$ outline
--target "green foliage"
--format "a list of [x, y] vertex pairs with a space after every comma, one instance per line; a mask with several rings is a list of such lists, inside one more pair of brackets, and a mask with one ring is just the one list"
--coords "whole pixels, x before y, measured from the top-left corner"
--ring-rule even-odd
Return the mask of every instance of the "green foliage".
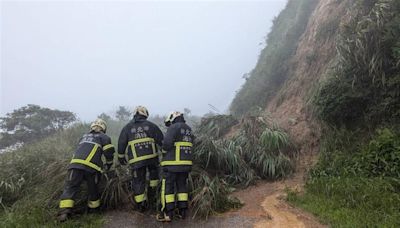
[[129, 190], [129, 185], [132, 178], [126, 168], [119, 166], [103, 174], [102, 179], [99, 184], [99, 188], [102, 193], [101, 198], [102, 205], [100, 206], [104, 209], [115, 209], [120, 208], [124, 203], [129, 202], [129, 196], [132, 200], [132, 195]]
[[190, 176], [190, 180], [189, 180], [192, 190], [192, 194], [193, 196], [191, 202], [192, 214], [193, 218], [198, 217], [207, 219], [210, 215], [223, 212], [233, 208], [239, 208], [241, 205], [240, 201], [236, 198], [229, 195], [234, 189], [229, 186], [225, 181], [217, 176], [213, 177], [208, 174], [205, 170], [199, 169], [194, 169]]
[[400, 39], [400, 2], [395, 0], [375, 0], [371, 1], [359, 1], [353, 8], [355, 16], [341, 29], [337, 47], [338, 51], [336, 68], [330, 73], [331, 77], [324, 83], [314, 97], [316, 109], [321, 119], [330, 124], [351, 127], [363, 123], [367, 123], [371, 125], [378, 124], [383, 121], [398, 121], [400, 104], [400, 72], [398, 51]]
[[66, 111], [53, 110], [30, 104], [13, 111], [12, 113], [8, 113], [5, 117], [0, 118], [0, 129], [5, 132], [0, 133], [0, 149], [18, 143], [26, 143], [43, 138], [64, 129], [77, 119], [72, 112]]
[[283, 131], [266, 128], [260, 137], [261, 145], [265, 148], [269, 150], [278, 150], [282, 149], [288, 145], [290, 144], [288, 138], [287, 134]]
[[[287, 136], [265, 117], [253, 116], [242, 119], [238, 135], [231, 139], [222, 138], [236, 125], [240, 122], [231, 116], [215, 116], [203, 121], [201, 127], [195, 132], [198, 139], [194, 153], [194, 169], [190, 177], [191, 195], [191, 205], [194, 217], [206, 218], [213, 214], [240, 207], [240, 203], [236, 198], [229, 196], [236, 186], [247, 186], [260, 178], [274, 179], [286, 176], [291, 172], [293, 167], [290, 160], [292, 147]], [[32, 144], [26, 145], [15, 151], [0, 155], [0, 165], [2, 169], [0, 176], [0, 191], [2, 210], [0, 217], [1, 221], [0, 226], [8, 227], [23, 226], [29, 223], [33, 226], [56, 226], [55, 217], [58, 210], [58, 203], [63, 187], [67, 171], [68, 164], [79, 138], [90, 128], [87, 124], [80, 124]], [[101, 200], [103, 209], [110, 209], [121, 208], [128, 203], [133, 205], [129, 184], [131, 177], [128, 167], [114, 166], [112, 170], [103, 174], [99, 185], [102, 195]], [[98, 226], [102, 221], [96, 216], [81, 215], [79, 220], [73, 220], [63, 224], [64, 227], [89, 226]], [[108, 134], [112, 137], [114, 144], [125, 122], [109, 119], [108, 124]], [[79, 212], [86, 208], [86, 186], [82, 184], [82, 190], [76, 201], [76, 208]], [[23, 222], [23, 216], [28, 217]], [[272, 139], [272, 143], [267, 142]]]
[[[0, 188], [3, 203], [11, 206], [14, 202], [14, 198], [19, 199], [34, 193], [31, 190], [38, 186], [46, 186], [39, 194], [45, 196], [44, 202], [51, 200], [47, 197], [61, 190], [66, 172], [66, 167], [72, 155], [74, 148], [83, 132], [88, 129], [88, 125], [77, 125], [67, 130], [59, 133], [33, 144], [27, 145], [15, 151], [7, 153], [1, 154], [0, 165], [2, 168], [0, 175], [0, 182], [11, 184], [19, 187], [14, 187], [12, 196], [6, 198], [11, 192], [5, 188]], [[34, 198], [40, 198], [38, 195]], [[49, 195], [44, 194], [49, 193]]]
[[377, 130], [377, 136], [368, 143], [358, 144], [360, 145], [354, 144], [354, 138], [361, 136], [356, 134], [348, 136], [350, 133], [337, 133], [332, 135], [341, 141], [349, 139], [348, 143], [352, 143], [355, 145], [342, 147], [344, 144], [331, 145], [331, 152], [324, 152], [318, 164], [311, 172], [312, 178], [332, 176], [334, 177], [343, 176], [383, 177], [400, 178], [400, 136], [387, 129]]
[[2, 214], [0, 212], [0, 227], [9, 228], [41, 227], [57, 227], [66, 228], [85, 227], [90, 228], [101, 227], [104, 221], [101, 215], [83, 215], [78, 218], [80, 219], [73, 219], [61, 224], [56, 222], [53, 217], [55, 212], [44, 207], [37, 205], [32, 205], [26, 202], [25, 207], [21, 207], [17, 209], [12, 210]]
[[288, 2], [286, 8], [282, 11], [278, 17], [274, 19], [273, 26], [266, 41], [267, 45], [262, 51], [255, 69], [251, 71], [250, 76], [246, 77], [246, 81], [231, 103], [230, 110], [233, 115], [242, 115], [248, 113], [254, 107], [265, 107], [268, 101], [279, 89], [288, 77], [288, 63], [291, 57], [296, 51], [300, 36], [303, 34], [310, 16], [318, 1], [316, 0], [293, 0]]
[[365, 130], [349, 131], [344, 129], [338, 130], [329, 129], [333, 132], [326, 136], [322, 144], [322, 150], [319, 162], [310, 172], [310, 178], [307, 183], [304, 195], [291, 192], [288, 196], [289, 201], [314, 213], [334, 227], [398, 227], [400, 219], [400, 165], [400, 135], [392, 130], [386, 128], [379, 130], [371, 136]]
[[[238, 135], [228, 139], [220, 138], [209, 138], [207, 134], [200, 133], [199, 142], [194, 152], [194, 156], [197, 162], [202, 168], [219, 175], [224, 178], [227, 183], [235, 185], [247, 186], [260, 178], [274, 179], [284, 177], [291, 173], [293, 166], [289, 157], [294, 156], [292, 146], [287, 135], [273, 124], [271, 124], [263, 117], [244, 117], [241, 122]], [[208, 133], [211, 129], [215, 129], [216, 125], [204, 125], [201, 129]], [[218, 116], [219, 120], [224, 116]], [[233, 117], [227, 116], [228, 120]]]
[[[56, 224], [55, 219], [59, 198], [61, 194], [67, 172], [67, 166], [72, 155], [74, 148], [82, 134], [89, 129], [88, 125], [78, 124], [66, 130], [32, 144], [26, 145], [15, 151], [6, 153], [0, 155], [0, 166], [3, 170], [0, 174], [0, 191], [2, 211], [0, 209], [0, 227], [53, 227], [57, 226], [66, 227], [75, 227], [79, 226], [88, 227], [97, 227], [102, 223], [101, 216], [96, 216], [84, 215], [78, 220], [73, 220], [63, 224]], [[77, 201], [77, 207], [85, 207], [86, 203], [84, 197], [78, 197], [82, 200]], [[84, 195], [86, 191], [84, 189], [81, 194]]]
[[399, 204], [400, 202], [399, 185], [390, 180], [379, 178], [341, 177], [316, 178], [312, 183], [307, 184], [305, 193], [301, 194], [294, 192], [289, 192], [288, 197], [288, 201], [317, 215], [324, 223], [328, 223], [332, 227], [400, 227], [400, 221]]

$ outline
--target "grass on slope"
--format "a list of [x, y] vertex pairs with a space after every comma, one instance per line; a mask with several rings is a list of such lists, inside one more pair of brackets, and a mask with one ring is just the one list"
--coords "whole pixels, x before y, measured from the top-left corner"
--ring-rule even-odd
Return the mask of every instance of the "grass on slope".
[[310, 178], [305, 187], [305, 193], [288, 192], [288, 200], [296, 205], [313, 213], [334, 227], [400, 227], [400, 134], [388, 129], [378, 130], [371, 140], [357, 145], [355, 139], [361, 136], [344, 131], [338, 131], [324, 140], [323, 148], [328, 150], [322, 152], [320, 160], [316, 167], [311, 171]]

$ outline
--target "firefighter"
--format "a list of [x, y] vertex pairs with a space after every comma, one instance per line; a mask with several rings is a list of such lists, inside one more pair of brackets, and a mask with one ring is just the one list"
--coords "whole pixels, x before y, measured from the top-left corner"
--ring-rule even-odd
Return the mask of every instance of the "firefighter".
[[[163, 135], [159, 127], [155, 124], [147, 120], [149, 114], [148, 109], [142, 106], [137, 106], [134, 111], [134, 117], [122, 130], [118, 142], [118, 155], [120, 163], [124, 165], [128, 162], [130, 166], [131, 168], [133, 178], [132, 181], [132, 187], [134, 196], [134, 200], [139, 211], [144, 212], [147, 208], [147, 203], [148, 198], [155, 196], [156, 189], [159, 183], [159, 160], [157, 150], [162, 146]], [[149, 173], [149, 188], [147, 187], [146, 180], [146, 174]], [[146, 195], [146, 188], [148, 193]]]
[[88, 189], [88, 205], [89, 212], [93, 212], [98, 211], [100, 204], [100, 196], [97, 185], [103, 169], [103, 165], [102, 156], [104, 156], [106, 161], [104, 169], [109, 170], [113, 163], [113, 158], [115, 150], [113, 144], [112, 146], [110, 137], [105, 134], [107, 128], [106, 123], [103, 119], [98, 119], [92, 123], [90, 127], [90, 132], [83, 135], [69, 165], [67, 178], [64, 190], [61, 196], [59, 206], [61, 210], [59, 214], [58, 220], [62, 222], [68, 219], [72, 214], [72, 209], [74, 206], [75, 198], [80, 188], [81, 182], [86, 181]]
[[192, 167], [192, 151], [194, 136], [190, 127], [186, 124], [182, 113], [178, 112], [172, 112], [166, 117], [165, 124], [168, 128], [168, 129], [163, 142], [163, 149], [161, 165], [163, 173], [163, 177], [161, 187], [161, 214], [157, 215], [157, 221], [170, 222], [172, 219], [175, 206], [177, 205], [179, 212], [178, 217], [185, 219], [188, 207], [188, 188], [187, 183], [188, 175]]

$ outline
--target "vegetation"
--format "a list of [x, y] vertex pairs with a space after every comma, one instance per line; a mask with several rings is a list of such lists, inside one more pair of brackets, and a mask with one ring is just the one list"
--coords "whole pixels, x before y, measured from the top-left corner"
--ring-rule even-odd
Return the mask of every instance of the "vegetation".
[[[274, 124], [271, 120], [264, 116], [248, 116], [243, 118], [239, 121], [231, 116], [218, 115], [213, 117], [203, 119], [197, 132], [198, 139], [195, 146], [194, 157], [196, 167], [192, 175], [193, 194], [192, 209], [195, 216], [206, 217], [216, 212], [222, 212], [233, 207], [234, 208], [239, 206], [237, 199], [229, 198], [229, 193], [238, 187], [246, 187], [259, 179], [275, 179], [284, 177], [290, 174], [293, 170], [293, 164], [290, 159], [296, 155], [295, 150], [287, 135]], [[236, 130], [236, 133], [227, 138], [227, 134], [230, 133], [227, 129]], [[208, 201], [204, 201], [199, 199], [211, 199]]]
[[5, 117], [0, 118], [0, 149], [19, 143], [26, 143], [43, 138], [64, 129], [77, 119], [72, 112], [66, 111], [53, 110], [30, 104], [13, 111], [12, 113], [8, 113]]
[[311, 172], [304, 194], [292, 192], [288, 195], [288, 199], [296, 205], [304, 208], [316, 214], [324, 221], [335, 227], [398, 227], [400, 223], [400, 154], [400, 135], [388, 129], [379, 130], [368, 143], [357, 140], [361, 135], [346, 131], [337, 131], [326, 138], [323, 147], [327, 150], [322, 153], [319, 163]]
[[335, 67], [328, 73], [329, 77], [321, 86], [313, 98], [316, 111], [324, 126], [320, 160], [315, 168], [311, 171], [304, 194], [290, 192], [288, 196], [289, 201], [316, 214], [324, 221], [335, 227], [400, 227], [400, 136], [399, 132], [400, 84], [400, 60], [398, 51], [400, 42], [400, 2], [395, 0], [359, 0], [351, 7], [352, 16], [350, 21], [341, 27], [337, 47], [338, 53]]
[[342, 28], [337, 46], [338, 52], [337, 63], [329, 78], [321, 87], [315, 96], [314, 101], [317, 112], [322, 120], [330, 124], [349, 127], [363, 124], [376, 125], [382, 122], [398, 121], [400, 116], [400, 57], [399, 53], [400, 47], [400, 5], [399, 1], [380, 0], [368, 1], [358, 1], [352, 10], [355, 15], [351, 21]]
[[[214, 116], [204, 120], [196, 132], [198, 140], [194, 154], [196, 164], [191, 175], [190, 180], [193, 217], [206, 218], [210, 215], [242, 206], [236, 198], [228, 195], [237, 187], [244, 187], [261, 178], [279, 178], [289, 174], [293, 167], [289, 157], [294, 156], [292, 146], [289, 141], [288, 136], [280, 130], [265, 117], [248, 117], [239, 121], [231, 116]], [[27, 144], [13, 152], [1, 154], [0, 165], [2, 169], [0, 176], [0, 202], [2, 206], [0, 213], [0, 227], [45, 226], [58, 226], [54, 219], [58, 210], [58, 203], [63, 187], [69, 161], [77, 143], [82, 134], [90, 127], [86, 124], [78, 124], [66, 130], [57, 133], [49, 137], [31, 144]], [[125, 205], [133, 205], [129, 184], [131, 179], [129, 168], [115, 165], [111, 171], [104, 173], [100, 185], [102, 192], [102, 209], [109, 209], [121, 208]], [[102, 223], [101, 216], [83, 214], [80, 220], [72, 220], [62, 224], [63, 227], [87, 226], [96, 226]], [[108, 123], [108, 133], [115, 142], [120, 130], [126, 123], [110, 119]], [[86, 187], [82, 185], [83, 189], [79, 197], [77, 204], [78, 213], [82, 214], [86, 207]], [[242, 127], [238, 128], [238, 134], [231, 139], [224, 138], [231, 128], [241, 122]], [[211, 132], [215, 133], [212, 137]]]
[[299, 40], [305, 29], [311, 14], [318, 2], [317, 0], [294, 0], [288, 2], [287, 6], [273, 22], [273, 26], [266, 41], [267, 46], [262, 51], [255, 69], [251, 71], [248, 77], [246, 77], [246, 82], [237, 94], [231, 104], [230, 109], [231, 113], [235, 115], [243, 115], [247, 113], [255, 107], [259, 107], [264, 108], [268, 102], [277, 92], [289, 76], [288, 74], [290, 57], [295, 53]]
[[[0, 165], [2, 168], [0, 175], [0, 200], [3, 210], [0, 214], [0, 227], [24, 227], [57, 226], [54, 219], [57, 209], [59, 197], [61, 193], [66, 174], [66, 169], [70, 159], [81, 134], [87, 130], [88, 125], [77, 125], [69, 129], [56, 134], [33, 144], [28, 144], [17, 150], [12, 152], [1, 154]], [[100, 216], [84, 216], [81, 221], [71, 221], [64, 224], [63, 227], [75, 227], [81, 225], [93, 226], [100, 223]], [[77, 204], [85, 205], [84, 199]]]

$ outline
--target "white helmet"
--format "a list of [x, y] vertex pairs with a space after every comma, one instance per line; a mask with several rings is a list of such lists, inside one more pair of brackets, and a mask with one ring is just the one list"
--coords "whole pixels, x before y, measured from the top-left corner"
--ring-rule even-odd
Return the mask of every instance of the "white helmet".
[[90, 129], [96, 131], [103, 131], [105, 134], [107, 127], [107, 125], [105, 121], [99, 118], [97, 119], [91, 124]]
[[166, 118], [164, 122], [167, 127], [171, 125], [174, 120], [178, 117], [183, 115], [183, 114], [177, 111], [175, 111], [170, 113], [169, 113]]
[[149, 115], [149, 113], [146, 107], [142, 106], [137, 106], [134, 110], [133, 114], [135, 115], [138, 114], [145, 116], [147, 118]]

